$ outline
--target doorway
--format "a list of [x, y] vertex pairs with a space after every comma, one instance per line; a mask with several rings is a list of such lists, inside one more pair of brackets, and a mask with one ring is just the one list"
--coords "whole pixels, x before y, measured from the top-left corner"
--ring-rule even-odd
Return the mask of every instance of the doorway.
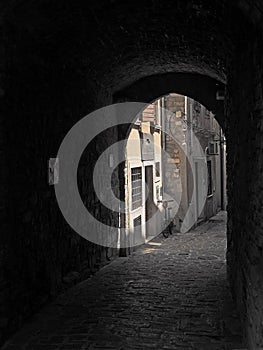
[[157, 209], [154, 202], [153, 189], [153, 166], [151, 165], [149, 166], [145, 166], [145, 194], [146, 198], [145, 205], [145, 210], [146, 230], [146, 236], [147, 238], [155, 233], [155, 222], [152, 217], [155, 213]]

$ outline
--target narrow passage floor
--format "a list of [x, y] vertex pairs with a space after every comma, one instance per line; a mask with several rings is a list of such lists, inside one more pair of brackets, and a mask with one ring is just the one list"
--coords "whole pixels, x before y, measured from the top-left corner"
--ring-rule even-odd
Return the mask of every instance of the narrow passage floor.
[[72, 288], [53, 303], [45, 308], [17, 333], [2, 349], [9, 350], [60, 350], [114, 349], [118, 350], [141, 349], [192, 350], [243, 349], [240, 328], [231, 298], [227, 280], [225, 255], [226, 245], [226, 212], [220, 212], [216, 217], [186, 234], [174, 234], [168, 238], [159, 237], [138, 249], [129, 258], [119, 258], [103, 268], [93, 277]]

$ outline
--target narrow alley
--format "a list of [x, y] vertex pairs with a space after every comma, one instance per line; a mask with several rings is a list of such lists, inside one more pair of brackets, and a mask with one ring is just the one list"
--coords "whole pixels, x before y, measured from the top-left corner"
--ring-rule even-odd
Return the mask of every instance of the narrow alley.
[[[0, 252], [0, 349], [16, 350], [153, 349], [230, 349], [263, 350], [263, 9], [263, 0], [135, 0], [131, 1], [111, 0], [92, 1], [78, 0], [13, 0], [1, 2], [0, 95], [2, 110], [0, 117], [0, 154], [1, 176], [0, 219], [1, 229]], [[174, 225], [179, 234], [174, 233], [166, 239], [158, 235], [165, 226], [169, 229]], [[223, 213], [214, 217], [219, 210], [227, 210], [227, 231]], [[193, 232], [191, 227], [206, 221]], [[236, 304], [237, 318], [233, 309]]]
[[137, 249], [129, 258], [119, 258], [103, 268], [93, 277], [75, 286], [38, 314], [1, 348], [7, 350], [20, 350], [97, 349], [176, 349], [216, 350], [223, 349], [243, 349], [240, 329], [231, 299], [226, 273], [225, 251], [226, 247], [226, 212], [221, 212], [214, 217], [187, 234], [174, 234], [166, 239], [160, 236]]

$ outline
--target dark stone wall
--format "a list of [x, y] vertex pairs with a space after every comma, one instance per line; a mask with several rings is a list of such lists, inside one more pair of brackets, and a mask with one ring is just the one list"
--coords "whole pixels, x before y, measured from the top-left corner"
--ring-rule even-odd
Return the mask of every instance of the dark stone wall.
[[[58, 13], [52, 18], [47, 4], [41, 8], [31, 4], [26, 5], [20, 3], [14, 8], [6, 10], [4, 35], [6, 55], [6, 60], [4, 81], [5, 85], [5, 109], [0, 121], [1, 131], [0, 155], [1, 169], [1, 245], [0, 253], [1, 265], [0, 273], [1, 299], [0, 336], [1, 341], [21, 325], [23, 321], [60, 292], [92, 274], [111, 257], [117, 256], [117, 249], [107, 249], [84, 240], [70, 228], [64, 219], [57, 205], [53, 186], [48, 185], [48, 158], [56, 156], [59, 146], [69, 129], [80, 119], [103, 104], [98, 101], [98, 89], [91, 81], [87, 80], [87, 73], [83, 67], [79, 70], [79, 58], [70, 55], [71, 49], [69, 23], [61, 28], [55, 24]], [[102, 208], [91, 187], [92, 168], [101, 152], [110, 144], [118, 139], [118, 130], [108, 130], [89, 146], [84, 153], [78, 170], [80, 190], [83, 200], [95, 216], [103, 217]], [[105, 104], [112, 102], [108, 96], [101, 95], [100, 99]], [[117, 226], [117, 216], [107, 216], [113, 225]], [[67, 22], [67, 17], [60, 20]]]
[[227, 154], [228, 176], [228, 249], [227, 253], [228, 271], [233, 291], [248, 337], [249, 349], [261, 349], [263, 345], [263, 337], [262, 333], [263, 325], [263, 250], [262, 201], [263, 196], [262, 175], [263, 166], [262, 159], [263, 136], [262, 132], [263, 112], [262, 84], [263, 72], [263, 43], [262, 38], [257, 31], [246, 30], [246, 33], [241, 33], [234, 63], [234, 68], [229, 75], [227, 110]]
[[[6, 328], [8, 323], [8, 310], [5, 301], [8, 295], [8, 282], [4, 270], [4, 266], [6, 266], [8, 257], [9, 236], [8, 213], [8, 185], [7, 187], [9, 171], [7, 165], [7, 152], [8, 148], [7, 135], [7, 119], [6, 112], [4, 108], [5, 86], [4, 82], [5, 78], [5, 47], [0, 43], [0, 189], [1, 193], [0, 198], [0, 222], [1, 226], [0, 233], [1, 238], [0, 251], [0, 324], [0, 328]], [[4, 39], [3, 32], [3, 18], [1, 13], [0, 18], [0, 41], [2, 44]]]

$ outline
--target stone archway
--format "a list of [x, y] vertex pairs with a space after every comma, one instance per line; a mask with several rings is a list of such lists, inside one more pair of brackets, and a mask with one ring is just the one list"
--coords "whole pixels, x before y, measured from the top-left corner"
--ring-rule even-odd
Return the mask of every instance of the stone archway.
[[[4, 170], [2, 177], [2, 213], [1, 222], [3, 235], [1, 249], [3, 289], [2, 300], [6, 307], [2, 330], [3, 339], [28, 315], [52, 295], [56, 295], [64, 277], [71, 271], [80, 271], [83, 263], [88, 261], [91, 268], [96, 264], [96, 259], [106, 253], [99, 247], [95, 247], [79, 239], [65, 223], [58, 209], [53, 192], [46, 182], [47, 160], [55, 155], [66, 132], [80, 119], [93, 110], [111, 104], [128, 86], [127, 94], [147, 97], [147, 91], [143, 90], [144, 79], [149, 79], [153, 97], [160, 92], [154, 90], [154, 83], [161, 85], [160, 76], [167, 74], [167, 85], [173, 83], [175, 75], [183, 91], [189, 86], [191, 75], [200, 80], [202, 86], [210, 89], [205, 95], [191, 87], [193, 96], [198, 93], [200, 101], [207, 97], [207, 104], [220, 115], [223, 111], [214, 100], [215, 81], [226, 85], [225, 114], [225, 128], [228, 140], [228, 195], [229, 199], [228, 246], [228, 270], [232, 287], [245, 327], [251, 349], [261, 348], [263, 340], [261, 332], [262, 316], [262, 260], [262, 187], [261, 183], [262, 165], [262, 125], [263, 111], [262, 84], [262, 4], [248, 0], [238, 1], [210, 1], [206, 0], [176, 1], [105, 1], [53, 2], [42, 0], [38, 2], [16, 0], [3, 7], [4, 40], [1, 55], [5, 54], [5, 60], [1, 61], [1, 98], [5, 105], [1, 126], [1, 166]], [[100, 152], [120, 137], [117, 131], [108, 130], [105, 135], [92, 143], [86, 164], [92, 164]], [[91, 169], [83, 167], [80, 172], [85, 201], [94, 209], [94, 215], [102, 215], [98, 201], [90, 195]], [[184, 86], [181, 74], [188, 74], [188, 83]], [[111, 215], [107, 213], [107, 220], [112, 220]]]

